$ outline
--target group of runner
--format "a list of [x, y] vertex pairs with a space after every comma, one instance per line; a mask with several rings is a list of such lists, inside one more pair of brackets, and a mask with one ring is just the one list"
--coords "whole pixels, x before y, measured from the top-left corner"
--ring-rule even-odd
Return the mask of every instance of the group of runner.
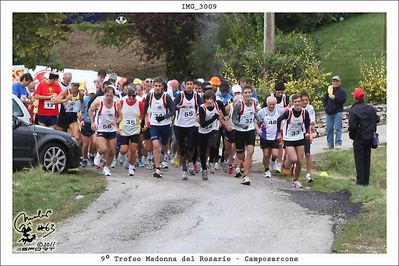
[[[251, 182], [249, 177], [257, 135], [260, 140], [260, 146], [263, 151], [264, 176], [269, 179], [274, 171], [293, 175], [293, 186], [299, 188], [303, 187], [299, 181], [303, 160], [306, 154], [306, 182], [313, 182], [310, 172], [311, 168], [310, 146], [312, 139], [311, 127], [315, 119], [313, 107], [309, 103], [309, 95], [305, 92], [289, 97], [285, 93], [285, 84], [279, 80], [275, 83], [274, 92], [267, 96], [263, 104], [258, 103], [255, 89], [243, 78], [236, 84], [230, 87], [229, 83], [215, 76], [208, 81], [188, 77], [183, 81], [171, 80], [167, 82], [160, 78], [142, 80], [130, 78], [119, 79], [115, 73], [106, 74], [105, 70], [100, 70], [96, 80], [91, 82], [72, 82], [72, 73], [64, 73], [62, 79], [55, 73], [50, 73], [34, 90], [30, 89], [23, 93], [17, 92], [14, 86], [31, 87], [32, 77], [28, 74], [24, 74], [19, 83], [13, 85], [13, 92], [24, 101], [37, 124], [68, 132], [75, 137], [81, 145], [81, 166], [93, 165], [102, 169], [103, 175], [110, 176], [112, 168], [116, 167], [119, 163], [125, 166], [129, 175], [134, 177], [137, 166], [153, 170], [153, 177], [162, 178], [164, 169], [169, 168], [169, 162], [174, 158], [175, 166], [182, 167], [182, 179], [187, 180], [189, 176], [201, 172], [203, 181], [208, 179], [208, 173], [214, 173], [222, 163], [225, 172], [241, 179], [241, 184], [247, 185]], [[223, 147], [221, 156], [219, 156], [221, 146]]]

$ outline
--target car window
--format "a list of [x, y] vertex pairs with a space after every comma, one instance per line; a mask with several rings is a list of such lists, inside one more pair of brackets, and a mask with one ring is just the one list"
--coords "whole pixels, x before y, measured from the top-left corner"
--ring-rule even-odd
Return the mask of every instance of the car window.
[[22, 117], [24, 116], [23, 112], [20, 107], [14, 99], [13, 100], [13, 115], [17, 116], [18, 117]]

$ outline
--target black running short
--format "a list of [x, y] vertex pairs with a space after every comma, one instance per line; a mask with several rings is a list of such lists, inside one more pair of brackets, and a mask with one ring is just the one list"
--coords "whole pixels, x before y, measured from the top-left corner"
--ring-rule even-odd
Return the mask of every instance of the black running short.
[[253, 130], [247, 131], [240, 131], [236, 130], [235, 132], [236, 142], [236, 152], [238, 153], [242, 153], [245, 151], [245, 147], [249, 145], [255, 146], [256, 131], [254, 128]]

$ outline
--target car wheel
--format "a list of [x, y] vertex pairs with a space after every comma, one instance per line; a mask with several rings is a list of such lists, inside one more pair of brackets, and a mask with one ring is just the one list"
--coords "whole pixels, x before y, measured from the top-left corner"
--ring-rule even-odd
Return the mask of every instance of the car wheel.
[[45, 171], [54, 172], [62, 173], [66, 171], [67, 169], [67, 154], [66, 150], [62, 145], [55, 143], [50, 143], [45, 146], [40, 155], [41, 163]]

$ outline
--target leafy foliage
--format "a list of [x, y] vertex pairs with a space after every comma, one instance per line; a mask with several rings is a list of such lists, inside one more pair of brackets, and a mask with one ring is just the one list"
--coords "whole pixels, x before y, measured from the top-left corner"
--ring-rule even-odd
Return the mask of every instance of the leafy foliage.
[[63, 68], [62, 63], [55, 58], [51, 53], [52, 47], [64, 38], [64, 33], [67, 29], [61, 24], [65, 17], [62, 13], [13, 13], [13, 53], [14, 61], [20, 62], [28, 68], [34, 69], [37, 64], [43, 63], [54, 69], [62, 70]]
[[356, 15], [360, 13], [275, 13], [275, 22], [276, 28], [282, 31], [287, 33], [292, 32], [300, 32], [304, 33], [313, 31], [320, 26], [339, 21], [341, 19], [345, 19]]
[[[189, 63], [192, 46], [199, 34], [200, 25], [199, 20], [204, 14], [156, 13], [158, 14], [148, 13], [138, 13], [114, 14], [110, 13], [104, 16], [105, 21], [95, 24], [91, 24], [87, 23], [73, 26], [79, 29], [88, 30], [88, 31], [99, 34], [98, 41], [100, 45], [112, 46], [120, 49], [138, 38], [144, 45], [144, 50], [148, 60], [155, 58], [165, 57], [166, 63], [166, 76], [181, 79], [188, 75], [192, 74], [192, 68], [190, 62]], [[128, 24], [118, 24], [113, 20], [120, 15], [126, 16]]]
[[256, 14], [236, 14], [227, 17], [225, 20], [225, 25], [220, 29], [230, 38], [226, 38], [224, 43], [218, 46], [216, 52], [216, 57], [217, 61], [222, 62], [221, 69], [223, 76], [231, 82], [235, 83], [243, 76], [249, 78], [257, 89], [258, 95], [263, 102], [267, 94], [273, 93], [274, 84], [275, 80], [280, 79], [286, 82], [286, 90], [288, 94], [299, 93], [304, 90], [308, 92], [313, 106], [317, 109], [321, 109], [322, 105], [322, 99], [324, 88], [328, 85], [326, 81], [332, 73], [324, 73], [321, 69], [319, 55], [314, 45], [313, 41], [308, 35], [296, 33], [284, 34], [278, 33], [276, 36], [276, 49], [275, 54], [265, 56], [263, 53], [263, 18]]
[[368, 63], [364, 60], [362, 60], [360, 71], [362, 79], [359, 83], [360, 87], [361, 87], [365, 90], [368, 101], [376, 103], [386, 103], [387, 91], [386, 68], [386, 62], [384, 54], [379, 56], [374, 56], [374, 62]]

